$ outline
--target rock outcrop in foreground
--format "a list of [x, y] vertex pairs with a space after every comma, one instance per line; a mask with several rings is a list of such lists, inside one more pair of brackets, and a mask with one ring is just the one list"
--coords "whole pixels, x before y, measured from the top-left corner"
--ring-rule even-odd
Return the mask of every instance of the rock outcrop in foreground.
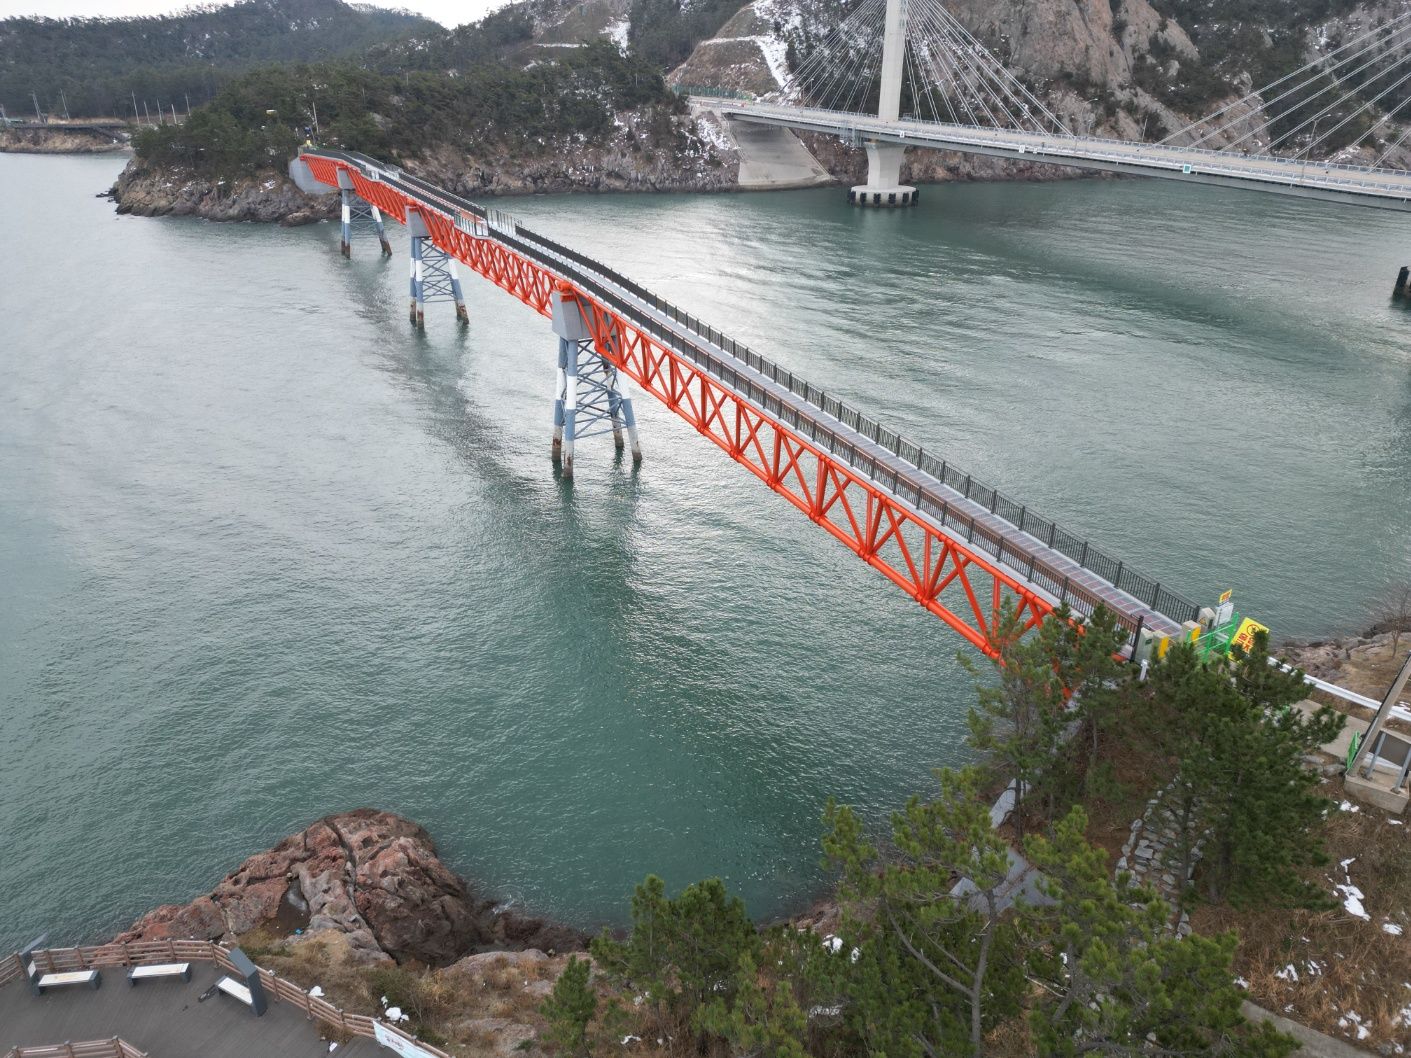
[[585, 939], [580, 932], [508, 910], [497, 910], [493, 901], [477, 899], [464, 882], [441, 861], [430, 835], [420, 826], [392, 813], [365, 808], [326, 817], [264, 852], [251, 856], [209, 893], [183, 905], [164, 905], [145, 915], [114, 940], [121, 942], [160, 939], [234, 939], [258, 929], [315, 938], [335, 932], [347, 938], [351, 961], [368, 964], [413, 961], [445, 967], [471, 953], [489, 950], [534, 948], [565, 951], [582, 949]]

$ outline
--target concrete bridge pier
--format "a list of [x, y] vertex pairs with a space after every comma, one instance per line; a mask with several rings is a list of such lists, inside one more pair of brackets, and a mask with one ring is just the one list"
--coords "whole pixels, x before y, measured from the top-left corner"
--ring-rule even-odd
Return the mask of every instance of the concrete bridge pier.
[[900, 168], [904, 158], [905, 146], [898, 144], [888, 144], [870, 140], [865, 143], [868, 160], [868, 180], [866, 184], [852, 187], [849, 191], [849, 202], [856, 205], [886, 207], [908, 206], [916, 203], [919, 197], [916, 187], [900, 184]]
[[[905, 146], [868, 140], [865, 144], [868, 160], [868, 179], [865, 185], [854, 186], [849, 192], [849, 202], [859, 205], [895, 207], [914, 204], [917, 199], [916, 188], [900, 184], [900, 170], [905, 151]], [[903, 67], [909, 11], [909, 0], [888, 0], [885, 6], [878, 116], [883, 122], [899, 121]]]

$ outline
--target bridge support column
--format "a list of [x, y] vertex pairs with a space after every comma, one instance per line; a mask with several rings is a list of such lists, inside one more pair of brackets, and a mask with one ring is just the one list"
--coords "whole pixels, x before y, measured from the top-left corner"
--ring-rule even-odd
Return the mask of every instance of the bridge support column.
[[900, 144], [881, 143], [869, 139], [865, 144], [868, 160], [868, 179], [866, 184], [852, 187], [849, 191], [849, 202], [857, 205], [885, 207], [908, 206], [916, 203], [918, 199], [917, 188], [900, 184], [900, 170], [904, 157], [905, 147]]
[[611, 432], [617, 451], [629, 445], [634, 466], [641, 462], [642, 455], [632, 400], [626, 382], [611, 363], [597, 349], [595, 341], [585, 322], [576, 296], [570, 288], [556, 291], [551, 295], [551, 313], [553, 330], [558, 337], [558, 358], [551, 453], [554, 459], [560, 461], [564, 477], [572, 479], [576, 442], [586, 437]]
[[383, 256], [391, 257], [392, 252], [386, 233], [382, 217], [378, 208], [362, 200], [349, 190], [341, 190], [341, 252], [344, 257], [351, 257], [351, 240], [354, 227], [358, 222], [370, 222], [377, 236]]
[[351, 253], [351, 199], [353, 194], [350, 190], [344, 189], [340, 191], [341, 207], [341, 243], [340, 252], [345, 258], [349, 258]]
[[380, 210], [375, 206], [369, 204], [370, 217], [380, 244], [382, 254], [386, 257], [392, 257], [392, 250], [386, 235], [384, 224]]
[[423, 263], [421, 256], [422, 246], [422, 239], [414, 236], [410, 240], [410, 289], [409, 322], [415, 326], [424, 325], [424, 298], [422, 281]]
[[409, 320], [414, 325], [423, 327], [425, 319], [426, 302], [444, 300], [455, 302], [457, 320], [462, 324], [468, 324], [468, 317], [455, 259], [435, 244], [420, 214], [414, 210], [408, 210], [410, 294]]
[[[916, 188], [900, 184], [900, 170], [905, 150], [903, 145], [867, 140], [866, 147], [868, 162], [868, 183], [850, 188], [849, 201], [854, 204], [873, 206], [904, 206], [914, 204], [917, 199]], [[886, 0], [883, 30], [883, 51], [880, 69], [878, 116], [882, 121], [893, 123], [899, 121], [902, 82], [909, 14], [909, 0]]]

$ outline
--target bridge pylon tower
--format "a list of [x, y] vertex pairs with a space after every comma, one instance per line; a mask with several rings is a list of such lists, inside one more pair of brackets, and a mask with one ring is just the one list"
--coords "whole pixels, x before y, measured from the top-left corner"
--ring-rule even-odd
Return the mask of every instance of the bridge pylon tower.
[[[900, 169], [906, 152], [903, 144], [884, 143], [869, 139], [864, 141], [868, 162], [867, 184], [851, 187], [848, 201], [860, 205], [889, 207], [913, 205], [918, 200], [916, 187], [900, 184]], [[909, 18], [909, 0], [887, 0], [883, 28], [883, 47], [878, 115], [882, 121], [895, 123], [899, 120], [902, 82]]]
[[434, 301], [454, 301], [457, 320], [464, 326], [469, 322], [455, 258], [435, 244], [422, 215], [412, 208], [407, 215], [410, 251], [409, 264], [410, 291], [409, 318], [413, 326], [424, 326], [426, 302]]
[[551, 293], [551, 318], [553, 331], [558, 336], [558, 361], [552, 449], [553, 459], [561, 462], [563, 477], [572, 479], [576, 442], [590, 436], [611, 432], [617, 451], [623, 451], [625, 431], [634, 466], [641, 463], [642, 456], [635, 416], [627, 381], [599, 350], [584, 317], [572, 287]]
[[387, 238], [381, 213], [379, 209], [356, 194], [352, 186], [351, 180], [344, 171], [340, 170], [341, 240], [341, 255], [350, 259], [352, 237], [354, 226], [371, 225], [376, 233], [383, 255], [389, 257], [393, 254]]

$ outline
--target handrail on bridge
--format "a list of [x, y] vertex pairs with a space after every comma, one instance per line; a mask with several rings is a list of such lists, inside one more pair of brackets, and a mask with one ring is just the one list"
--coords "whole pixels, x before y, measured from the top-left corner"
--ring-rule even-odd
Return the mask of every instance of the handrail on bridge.
[[[551, 269], [568, 275], [606, 303], [633, 319], [634, 323], [755, 403], [919, 510], [1086, 616], [1101, 600], [1074, 583], [1068, 572], [1035, 555], [1036, 548], [1048, 548], [1178, 625], [1197, 618], [1197, 604], [1103, 552], [1081, 536], [1040, 515], [942, 457], [936, 455], [712, 327], [606, 265], [523, 226], [507, 213], [483, 207], [403, 172], [396, 178], [415, 189], [452, 217], [468, 214], [483, 220], [500, 241]], [[727, 356], [822, 412], [844, 429], [832, 427], [822, 417], [800, 412], [725, 361]], [[355, 152], [320, 149], [318, 153], [343, 160], [363, 170], [386, 172], [381, 163]], [[1021, 545], [979, 520], [976, 506], [1032, 539], [1033, 545]], [[627, 294], [705, 343], [694, 342], [641, 311], [622, 295]], [[915, 470], [908, 474], [878, 457], [885, 452]], [[1135, 635], [1139, 622], [1134, 616], [1118, 614], [1120, 621]], [[848, 435], [861, 435], [862, 445]]]
[[[1394, 182], [1399, 178], [1411, 178], [1411, 171], [1371, 167], [1331, 161], [1310, 162], [1268, 154], [1237, 154], [1204, 147], [1129, 141], [1090, 135], [1038, 134], [961, 122], [939, 122], [911, 116], [889, 123], [868, 114], [760, 102], [723, 99], [719, 105], [754, 109], [761, 118], [772, 114], [784, 121], [825, 130], [834, 126], [853, 135], [893, 133], [902, 139], [910, 134], [980, 147], [998, 148], [1050, 159], [1053, 164], [1075, 165], [1074, 158], [1164, 170], [1180, 169], [1183, 163], [1173, 159], [1180, 155], [1195, 155], [1206, 159], [1198, 170], [1200, 174], [1236, 177], [1254, 183], [1322, 187], [1354, 193], [1353, 188], [1386, 193], [1403, 200], [1411, 196], [1411, 184]], [[1234, 160], [1299, 167], [1298, 177], [1270, 170], [1255, 171], [1229, 164]], [[1307, 169], [1328, 173], [1332, 170], [1360, 175], [1363, 179], [1346, 179], [1329, 176], [1309, 180]], [[1092, 144], [1097, 149], [1071, 153], [1053, 149], [1066, 144]], [[1135, 155], [1110, 150], [1119, 147], [1136, 147]], [[1037, 136], [1045, 145], [1037, 148], [1030, 141]], [[934, 142], [935, 149], [947, 149]], [[1029, 139], [1013, 139], [1020, 134]]]

